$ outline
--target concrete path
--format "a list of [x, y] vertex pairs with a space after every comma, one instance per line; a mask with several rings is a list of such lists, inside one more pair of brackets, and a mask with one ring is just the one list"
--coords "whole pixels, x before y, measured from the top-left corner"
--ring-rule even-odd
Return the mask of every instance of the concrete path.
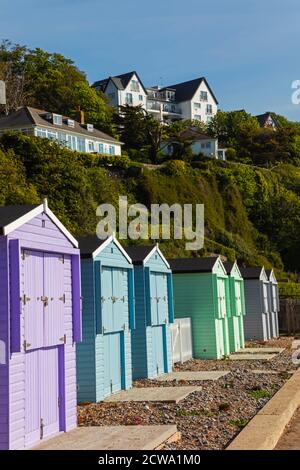
[[246, 354], [234, 353], [236, 354], [231, 354], [229, 357], [230, 360], [252, 360], [250, 361], [259, 360], [266, 360], [268, 361], [276, 357], [276, 354]]
[[229, 371], [181, 371], [177, 372], [172, 372], [168, 374], [163, 375], [156, 379], [156, 380], [164, 382], [165, 381], [174, 381], [174, 380], [178, 381], [182, 380], [187, 381], [203, 381], [210, 380], [215, 381], [231, 372]]
[[280, 439], [275, 449], [278, 450], [300, 450], [300, 408], [298, 408], [291, 421], [284, 433]]
[[154, 450], [166, 441], [173, 442], [180, 439], [180, 435], [177, 431], [176, 425], [153, 425], [149, 426], [112, 426], [80, 427], [67, 433], [63, 433], [55, 437], [44, 442], [32, 450]]
[[261, 347], [263, 348], [247, 348], [241, 349], [236, 353], [240, 354], [278, 354], [282, 353], [285, 349], [286, 348], [265, 347]]
[[177, 403], [185, 398], [190, 394], [196, 391], [200, 391], [203, 389], [201, 387], [189, 386], [179, 386], [177, 387], [155, 387], [133, 388], [129, 390], [116, 393], [110, 396], [103, 401], [108, 402], [158, 402]]
[[300, 348], [300, 340], [294, 340], [292, 343], [292, 349], [296, 349], [295, 350], [299, 348]]

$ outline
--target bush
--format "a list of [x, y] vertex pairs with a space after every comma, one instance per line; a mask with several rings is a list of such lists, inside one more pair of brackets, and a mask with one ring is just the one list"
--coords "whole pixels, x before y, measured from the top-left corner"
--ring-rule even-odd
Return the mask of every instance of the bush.
[[167, 174], [173, 176], [179, 176], [188, 173], [188, 165], [182, 160], [169, 160], [164, 166], [164, 167], [163, 171]]

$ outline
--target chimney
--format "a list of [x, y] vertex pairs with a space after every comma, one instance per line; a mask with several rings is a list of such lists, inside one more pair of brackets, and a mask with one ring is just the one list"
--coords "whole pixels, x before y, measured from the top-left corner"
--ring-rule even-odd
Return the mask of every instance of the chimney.
[[79, 105], [77, 111], [78, 118], [79, 119], [77, 119], [80, 124], [83, 125], [85, 124], [85, 118], [84, 111], [81, 110]]

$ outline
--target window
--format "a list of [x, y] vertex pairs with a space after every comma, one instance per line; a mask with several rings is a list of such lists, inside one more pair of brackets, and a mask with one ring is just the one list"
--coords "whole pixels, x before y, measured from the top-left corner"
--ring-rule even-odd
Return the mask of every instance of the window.
[[213, 110], [212, 109], [212, 105], [208, 104], [207, 103], [206, 110], [207, 115], [208, 114], [212, 114]]
[[132, 93], [126, 93], [125, 103], [129, 105], [132, 105], [133, 104], [133, 100]]
[[139, 95], [139, 101], [143, 101], [144, 98], [143, 95]]
[[115, 92], [111, 92], [113, 93], [108, 93], [108, 96], [111, 101], [114, 101], [115, 99]]
[[132, 91], [138, 92], [140, 91], [139, 82], [136, 80], [131, 80], [130, 89]]
[[82, 152], [86, 152], [85, 141], [85, 139], [79, 137], [77, 140], [78, 147], [78, 151]]
[[44, 138], [47, 138], [47, 130], [42, 128], [36, 128], [36, 136]]
[[94, 142], [93, 141], [89, 141], [88, 144], [88, 148], [89, 152], [94, 152], [95, 150], [94, 146]]
[[53, 124], [60, 125], [62, 125], [62, 116], [57, 114], [53, 114]]
[[207, 101], [208, 97], [208, 95], [207, 91], [201, 91], [200, 94], [200, 100], [203, 101]]
[[195, 120], [201, 121], [201, 115], [195, 114], [194, 117]]
[[194, 109], [198, 110], [199, 109], [201, 108], [201, 103], [196, 102], [195, 104], [194, 102]]
[[102, 154], [104, 153], [104, 144], [103, 143], [99, 143], [99, 153]]
[[207, 142], [206, 144], [206, 148], [209, 149], [211, 148], [211, 142]]
[[57, 133], [55, 131], [49, 130], [48, 129], [47, 134], [48, 139], [52, 140], [56, 140], [57, 138]]
[[72, 136], [71, 139], [71, 146], [72, 150], [77, 150], [77, 140], [76, 136]]
[[75, 121], [71, 119], [67, 119], [67, 125], [70, 127], [74, 128], [75, 126]]
[[109, 148], [109, 154], [111, 155], [115, 155], [115, 147], [112, 145], [110, 145]]
[[58, 140], [60, 144], [66, 145], [67, 143], [67, 136], [66, 134], [62, 132], [58, 132]]

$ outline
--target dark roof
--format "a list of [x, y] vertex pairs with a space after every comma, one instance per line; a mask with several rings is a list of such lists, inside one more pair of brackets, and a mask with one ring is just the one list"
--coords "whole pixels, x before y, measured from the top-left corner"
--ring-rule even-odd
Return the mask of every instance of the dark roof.
[[255, 116], [258, 121], [260, 126], [264, 128], [269, 117], [271, 117], [276, 127], [278, 124], [276, 120], [271, 112], [266, 112], [266, 113], [259, 115]]
[[169, 259], [168, 261], [170, 265], [171, 271], [175, 273], [186, 272], [184, 273], [193, 272], [211, 272], [218, 258], [219, 257], [206, 257], [204, 258], [187, 258]]
[[218, 102], [216, 98], [205, 77], [201, 77], [196, 79], [180, 83], [166, 87], [164, 88], [170, 88], [175, 89], [176, 92], [175, 99], [177, 102], [182, 102], [191, 100], [193, 98], [201, 83], [204, 82], [209, 90], [215, 101], [217, 105], [219, 103]]
[[93, 132], [88, 131], [83, 125], [76, 121], [74, 128], [67, 125], [66, 121], [70, 118], [63, 116], [63, 125], [58, 125], [54, 124], [47, 120], [45, 116], [52, 113], [46, 111], [30, 107], [23, 107], [7, 116], [0, 118], [0, 129], [5, 129], [16, 128], [33, 125], [38, 125], [45, 126], [59, 130], [63, 130], [83, 134], [91, 138], [93, 137], [115, 143], [122, 143], [109, 135], [95, 128], [94, 128]]
[[243, 267], [239, 267], [241, 274], [244, 279], [259, 279], [263, 268], [261, 267], [249, 267], [245, 268]]
[[78, 240], [81, 257], [85, 258], [87, 257], [91, 257], [94, 252], [103, 244], [105, 240], [100, 240], [97, 236], [93, 235], [88, 235], [90, 236], [78, 237], [77, 236], [77, 240]]
[[37, 207], [39, 206], [37, 205], [21, 205], [15, 206], [9, 205], [7, 206], [1, 206], [0, 209], [0, 233], [3, 234], [3, 229], [8, 225], [26, 214]]
[[228, 275], [230, 274], [234, 265], [234, 263], [233, 262], [225, 261], [227, 262], [223, 262], [223, 264]]
[[93, 87], [101, 87], [104, 93], [108, 84], [109, 80], [112, 80], [116, 87], [120, 90], [124, 90], [128, 85], [134, 75], [136, 75], [145, 93], [147, 94], [147, 92], [139, 76], [136, 71], [131, 71], [131, 72], [109, 77], [95, 82], [92, 86]]
[[181, 132], [180, 136], [181, 138], [195, 141], [202, 140], [217, 140], [215, 137], [205, 134], [197, 129], [193, 128], [189, 128]]
[[132, 260], [133, 264], [143, 264], [144, 259], [146, 258], [149, 253], [153, 250], [154, 246], [155, 245], [140, 245], [136, 246], [124, 247], [129, 256]]

